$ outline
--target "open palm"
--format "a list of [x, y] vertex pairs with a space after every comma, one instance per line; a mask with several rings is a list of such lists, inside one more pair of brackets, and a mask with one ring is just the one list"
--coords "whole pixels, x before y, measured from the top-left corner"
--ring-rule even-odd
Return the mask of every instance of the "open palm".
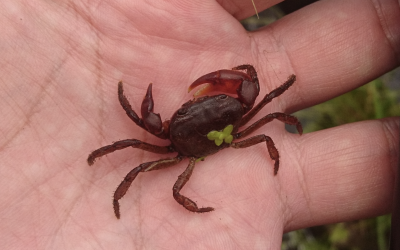
[[[280, 171], [273, 176], [273, 165], [264, 143], [238, 150], [226, 149], [198, 163], [192, 177], [181, 192], [201, 205], [214, 207], [215, 211], [203, 214], [190, 213], [173, 200], [171, 189], [179, 174], [183, 173], [188, 161], [163, 170], [139, 174], [121, 202], [121, 220], [116, 219], [112, 209], [112, 193], [127, 173], [141, 163], [159, 159], [164, 156], [129, 148], [98, 159], [92, 167], [85, 161], [90, 151], [118, 140], [132, 138], [159, 145], [169, 144], [138, 127], [126, 116], [117, 99], [117, 82], [123, 79], [126, 95], [137, 112], [148, 85], [152, 81], [155, 110], [165, 120], [192, 96], [186, 92], [189, 84], [198, 77], [209, 72], [248, 63], [258, 70], [261, 92], [258, 99], [284, 82], [290, 74], [296, 74], [298, 80], [290, 89], [264, 108], [253, 120], [272, 112], [293, 112], [326, 100], [355, 88], [399, 65], [399, 7], [396, 1], [384, 1], [376, 5], [359, 0], [338, 2], [325, 1], [309, 6], [257, 32], [247, 33], [237, 21], [251, 15], [253, 10], [250, 1], [232, 1], [221, 4], [214, 1], [104, 1], [35, 2], [9, 1], [1, 3], [0, 76], [1, 143], [0, 148], [1, 193], [0, 206], [2, 221], [0, 228], [0, 242], [11, 249], [279, 249], [283, 232], [313, 225], [356, 219], [389, 212], [398, 146], [399, 120], [393, 119], [361, 122], [301, 136], [285, 132], [281, 122], [273, 122], [259, 129], [256, 134], [265, 134], [272, 137], [281, 155]], [[276, 3], [272, 0], [256, 3], [262, 10]]]

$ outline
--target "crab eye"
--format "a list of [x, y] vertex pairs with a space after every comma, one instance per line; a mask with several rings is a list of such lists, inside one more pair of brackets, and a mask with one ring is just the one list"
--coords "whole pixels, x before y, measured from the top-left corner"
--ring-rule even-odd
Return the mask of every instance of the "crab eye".
[[219, 94], [219, 99], [221, 99], [222, 100], [227, 98], [227, 95], [221, 94], [220, 96]]
[[181, 108], [177, 111], [178, 115], [184, 115], [188, 112], [187, 108]]

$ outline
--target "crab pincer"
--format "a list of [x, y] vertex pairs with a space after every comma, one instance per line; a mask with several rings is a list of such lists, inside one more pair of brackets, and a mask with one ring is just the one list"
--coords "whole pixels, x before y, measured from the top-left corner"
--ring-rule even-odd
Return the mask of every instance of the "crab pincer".
[[[194, 95], [195, 97], [209, 93], [215, 91], [221, 92], [229, 94], [237, 94], [239, 100], [243, 105], [246, 111], [251, 109], [260, 90], [256, 71], [254, 69], [251, 65], [241, 65], [236, 67], [231, 70], [220, 70], [213, 72], [207, 74], [201, 77], [196, 80], [190, 85], [188, 90], [189, 92], [194, 89], [194, 88], [203, 84], [207, 84], [198, 90]], [[236, 70], [246, 70], [246, 73], [242, 72]]]
[[148, 131], [153, 134], [158, 135], [156, 134], [161, 134], [163, 131], [162, 121], [160, 115], [156, 113], [153, 112], [154, 107], [154, 103], [152, 95], [152, 84], [150, 83], [147, 90], [146, 94], [142, 102], [141, 109], [141, 113], [143, 122]]

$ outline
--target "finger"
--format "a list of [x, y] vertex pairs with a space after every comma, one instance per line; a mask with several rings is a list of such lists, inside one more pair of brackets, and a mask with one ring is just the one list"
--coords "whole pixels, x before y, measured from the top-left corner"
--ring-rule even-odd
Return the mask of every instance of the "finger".
[[397, 1], [388, 0], [374, 1], [353, 0], [349, 1], [322, 1], [308, 6], [287, 16], [263, 30], [255, 33], [253, 37], [257, 52], [252, 52], [258, 56], [258, 68], [264, 70], [270, 70], [269, 75], [273, 78], [282, 73], [279, 77], [283, 79], [292, 73], [296, 74], [298, 79], [292, 90], [285, 95], [286, 105], [290, 112], [302, 109], [332, 98], [368, 82], [399, 65], [400, 53], [400, 9]]
[[285, 178], [290, 179], [295, 179], [299, 181], [291, 181], [289, 185], [285, 186], [286, 203], [289, 211], [286, 215], [286, 231], [317, 225], [352, 220], [374, 216], [389, 212], [391, 207], [396, 173], [396, 168], [399, 157], [399, 136], [400, 118], [388, 118], [386, 119], [355, 123], [304, 135], [300, 138], [302, 149], [297, 169], [292, 169]]

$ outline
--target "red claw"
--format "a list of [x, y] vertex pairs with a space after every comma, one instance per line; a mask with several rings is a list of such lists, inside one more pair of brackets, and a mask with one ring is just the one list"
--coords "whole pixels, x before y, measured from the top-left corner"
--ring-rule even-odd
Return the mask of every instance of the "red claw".
[[244, 80], [251, 81], [251, 77], [247, 74], [243, 72], [230, 70], [221, 70], [212, 72], [201, 77], [194, 81], [189, 87], [188, 92], [192, 91], [196, 87], [206, 83], [209, 83], [203, 87], [196, 92], [194, 96], [204, 95], [213, 91], [220, 91], [225, 93], [236, 94], [237, 90], [240, 85]]
[[[213, 91], [223, 92], [229, 94], [238, 94], [238, 99], [242, 104], [246, 112], [252, 108], [256, 98], [259, 93], [259, 85], [256, 72], [253, 66], [249, 65], [242, 65], [229, 70], [221, 70], [209, 73], [199, 78], [192, 83], [189, 87], [189, 92], [196, 87], [206, 83], [208, 84], [198, 90], [194, 95], [195, 97], [209, 93]], [[246, 73], [242, 72], [236, 70], [246, 70]]]

